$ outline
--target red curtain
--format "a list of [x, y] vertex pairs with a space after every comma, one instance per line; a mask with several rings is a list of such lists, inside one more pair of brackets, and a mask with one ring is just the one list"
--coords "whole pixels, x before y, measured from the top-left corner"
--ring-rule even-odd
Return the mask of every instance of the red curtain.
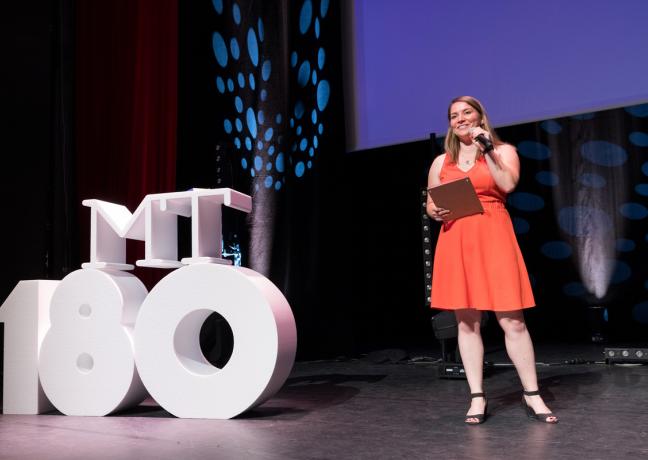
[[[77, 0], [76, 17], [76, 146], [79, 207], [82, 199], [95, 198], [122, 204], [134, 211], [146, 194], [175, 191], [177, 115], [178, 0], [112, 0], [108, 2]], [[79, 211], [80, 227], [81, 261], [89, 261], [89, 213], [87, 207]], [[150, 287], [164, 274], [157, 270], [139, 269], [136, 274]], [[128, 242], [128, 263], [143, 258], [143, 242]]]

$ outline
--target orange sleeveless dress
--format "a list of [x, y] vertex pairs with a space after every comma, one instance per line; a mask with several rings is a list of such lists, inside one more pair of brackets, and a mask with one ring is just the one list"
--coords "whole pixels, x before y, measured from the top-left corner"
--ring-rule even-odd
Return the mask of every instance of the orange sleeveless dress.
[[467, 173], [463, 171], [446, 156], [440, 174], [441, 183], [469, 177], [486, 212], [443, 223], [438, 238], [434, 260], [431, 299], [431, 308], [450, 310], [469, 308], [496, 311], [511, 311], [536, 306], [525, 264], [519, 248], [510, 217], [505, 207], [506, 194], [498, 188], [488, 168], [485, 158], [481, 157]]

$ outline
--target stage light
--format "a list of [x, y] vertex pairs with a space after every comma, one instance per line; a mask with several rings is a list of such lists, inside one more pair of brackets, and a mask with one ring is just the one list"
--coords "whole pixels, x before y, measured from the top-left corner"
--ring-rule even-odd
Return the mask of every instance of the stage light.
[[628, 348], [621, 347], [623, 348], [604, 348], [604, 356], [607, 364], [648, 364], [648, 348], [634, 348], [626, 347]]
[[426, 212], [427, 193], [427, 189], [425, 188], [421, 190], [421, 218], [423, 257], [423, 266], [425, 289], [424, 297], [426, 306], [430, 306], [431, 279], [432, 277], [432, 268], [433, 264], [432, 257], [432, 239], [431, 226], [429, 221], [429, 217]]

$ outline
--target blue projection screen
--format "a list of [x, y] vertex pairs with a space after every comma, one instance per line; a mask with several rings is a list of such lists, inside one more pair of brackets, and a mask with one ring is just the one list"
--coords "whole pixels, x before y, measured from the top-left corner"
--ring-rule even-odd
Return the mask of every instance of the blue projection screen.
[[648, 101], [648, 0], [550, 0], [538, 1], [514, 0], [453, 2], [441, 0], [350, 0], [346, 7], [346, 80], [347, 150], [352, 151], [424, 139], [432, 132], [445, 133], [447, 122], [445, 113], [449, 100], [458, 95], [472, 95], [484, 102], [495, 127], [639, 103]]

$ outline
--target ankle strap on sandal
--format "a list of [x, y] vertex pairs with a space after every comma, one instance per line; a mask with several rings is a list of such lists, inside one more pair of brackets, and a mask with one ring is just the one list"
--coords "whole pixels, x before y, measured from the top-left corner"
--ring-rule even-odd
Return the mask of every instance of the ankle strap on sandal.
[[539, 390], [529, 391], [524, 390], [523, 393], [526, 396], [531, 396], [540, 395], [540, 391]]
[[470, 393], [471, 399], [474, 398], [481, 397], [485, 397], [485, 393], [483, 392], [480, 392], [476, 393]]

